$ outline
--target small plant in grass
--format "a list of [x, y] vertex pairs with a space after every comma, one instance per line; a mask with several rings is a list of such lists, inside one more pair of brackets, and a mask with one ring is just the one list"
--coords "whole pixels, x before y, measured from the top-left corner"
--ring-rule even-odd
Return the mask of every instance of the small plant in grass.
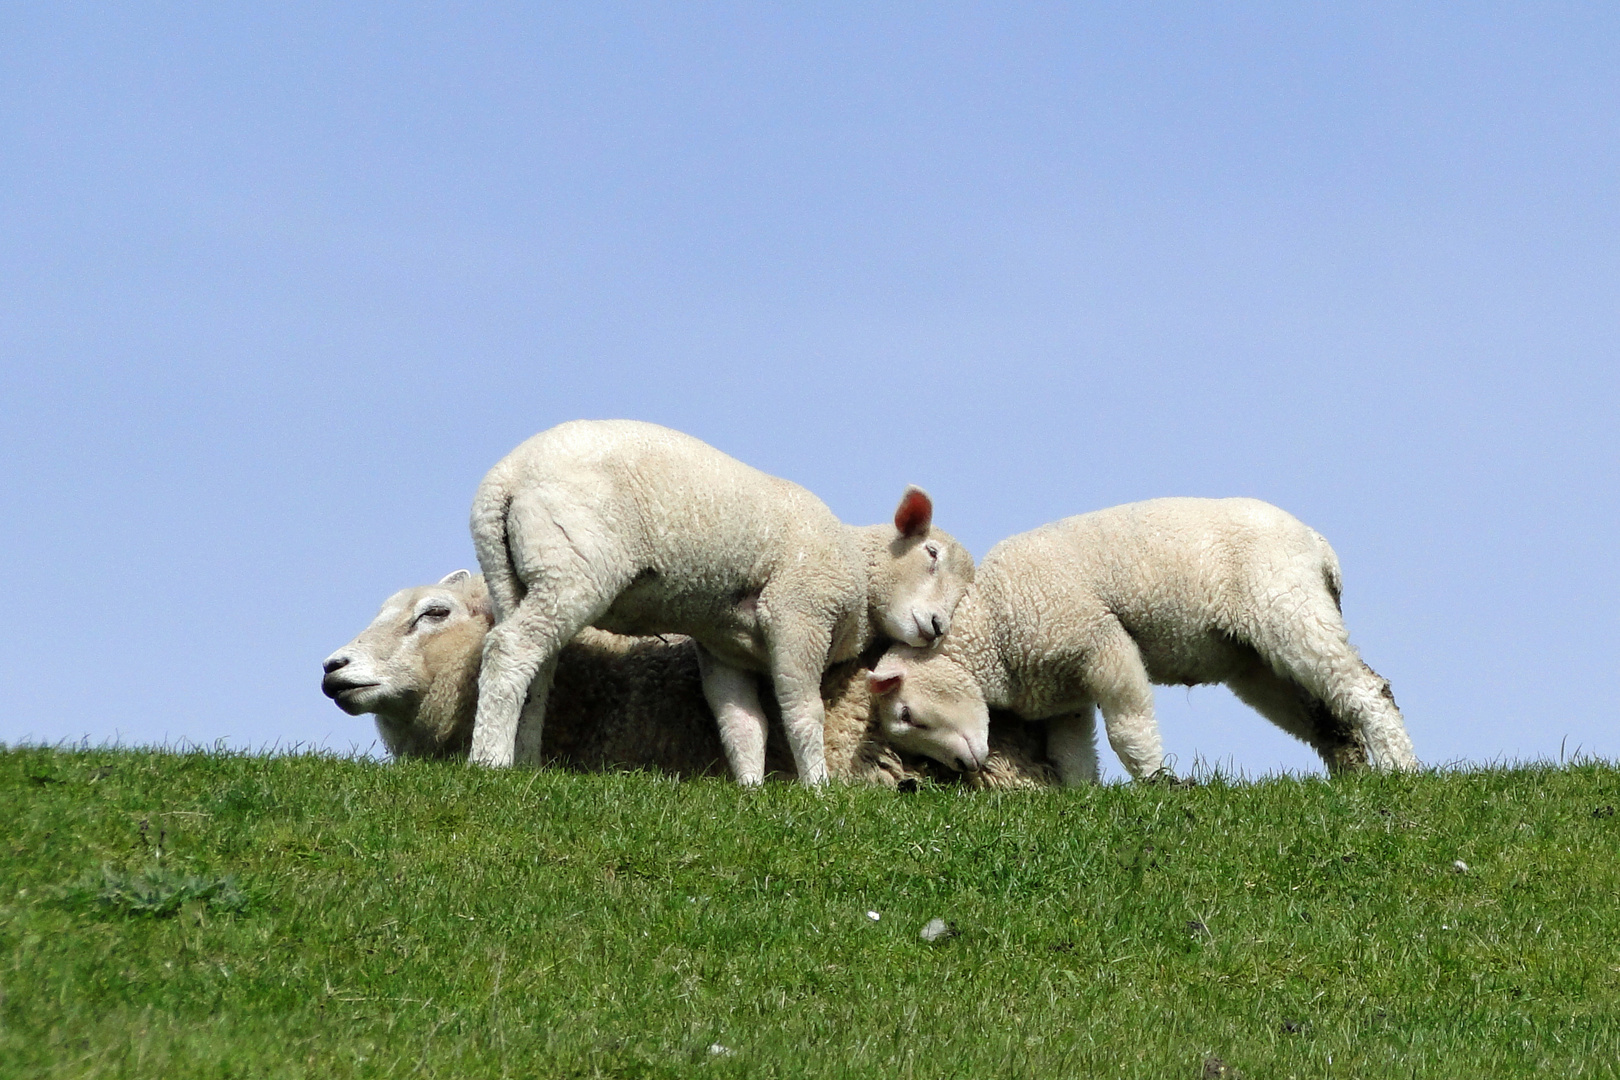
[[232, 877], [205, 878], [159, 865], [133, 871], [114, 868], [105, 862], [97, 871], [89, 871], [62, 888], [61, 896], [70, 906], [112, 914], [163, 917], [174, 916], [190, 903], [203, 903], [209, 910], [225, 913], [239, 912], [246, 907], [246, 898]]

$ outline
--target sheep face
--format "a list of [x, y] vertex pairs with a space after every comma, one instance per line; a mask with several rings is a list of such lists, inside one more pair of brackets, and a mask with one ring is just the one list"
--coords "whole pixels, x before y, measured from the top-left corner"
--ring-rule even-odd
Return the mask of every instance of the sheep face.
[[953, 537], [931, 526], [932, 504], [927, 494], [917, 487], [908, 487], [893, 519], [898, 535], [889, 543], [886, 563], [874, 571], [873, 600], [878, 623], [886, 636], [912, 646], [925, 647], [948, 631], [953, 613], [973, 577], [973, 558]]
[[936, 651], [897, 646], [888, 651], [867, 678], [881, 733], [890, 744], [901, 750], [926, 756], [959, 771], [978, 772], [988, 759], [989, 711], [980, 688], [965, 667]]
[[435, 684], [477, 662], [484, 637], [492, 624], [492, 611], [483, 579], [461, 569], [434, 585], [403, 590], [390, 597], [367, 629], [324, 661], [322, 691], [348, 714], [377, 713], [380, 730], [393, 751], [391, 732], [414, 722], [423, 701]]

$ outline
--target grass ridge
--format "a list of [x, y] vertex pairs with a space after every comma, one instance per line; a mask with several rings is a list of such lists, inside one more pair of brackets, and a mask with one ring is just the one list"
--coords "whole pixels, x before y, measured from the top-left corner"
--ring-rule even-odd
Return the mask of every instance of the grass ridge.
[[[1616, 1075], [1620, 1054], [1620, 770], [1600, 760], [1326, 780], [1307, 777], [995, 794], [926, 785], [907, 795], [861, 788], [743, 790], [722, 781], [675, 783], [651, 775], [490, 772], [436, 763], [383, 764], [328, 755], [21, 748], [0, 751], [0, 811], [11, 824], [0, 861], [0, 1076], [871, 1076], [1201, 1076], [1209, 1061], [1247, 1076]], [[937, 917], [956, 932], [927, 942], [919, 931]]]

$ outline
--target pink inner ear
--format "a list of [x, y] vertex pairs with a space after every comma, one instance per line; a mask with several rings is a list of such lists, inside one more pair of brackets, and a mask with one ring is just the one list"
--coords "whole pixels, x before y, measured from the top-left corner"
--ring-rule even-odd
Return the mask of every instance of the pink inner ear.
[[927, 532], [931, 524], [932, 504], [928, 495], [920, 489], [913, 487], [907, 490], [902, 499], [896, 512], [894, 523], [901, 535], [908, 538], [921, 535]]
[[870, 692], [879, 696], [885, 695], [898, 689], [904, 678], [900, 675], [880, 675], [873, 673], [868, 675], [868, 683]]

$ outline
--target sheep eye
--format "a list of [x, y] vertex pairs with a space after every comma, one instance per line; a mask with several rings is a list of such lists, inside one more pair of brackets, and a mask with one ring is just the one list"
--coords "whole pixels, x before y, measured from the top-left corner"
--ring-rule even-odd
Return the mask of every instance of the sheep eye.
[[931, 559], [937, 562], [939, 555], [939, 549], [936, 545], [930, 544], [925, 546], [925, 548]]
[[419, 623], [425, 619], [429, 619], [438, 620], [446, 618], [451, 614], [451, 610], [447, 607], [439, 606], [435, 606], [426, 609], [418, 615], [413, 624]]

